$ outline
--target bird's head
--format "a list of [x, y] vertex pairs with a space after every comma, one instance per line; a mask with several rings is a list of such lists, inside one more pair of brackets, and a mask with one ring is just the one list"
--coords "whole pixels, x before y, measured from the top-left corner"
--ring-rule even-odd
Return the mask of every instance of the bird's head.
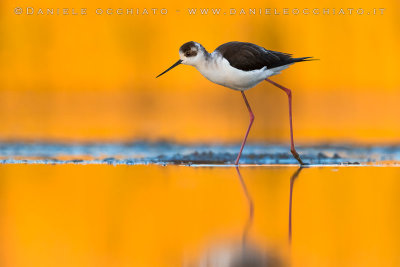
[[156, 77], [157, 78], [162, 75], [164, 74], [173, 68], [181, 64], [195, 66], [201, 63], [206, 58], [207, 52], [204, 47], [200, 44], [196, 42], [192, 41], [191, 41], [182, 45], [179, 50], [180, 59], [173, 65], [165, 71]]
[[200, 44], [196, 42], [191, 41], [182, 45], [179, 50], [180, 59], [182, 64], [196, 66], [200, 61], [205, 60], [204, 59], [206, 55], [206, 51], [204, 47]]

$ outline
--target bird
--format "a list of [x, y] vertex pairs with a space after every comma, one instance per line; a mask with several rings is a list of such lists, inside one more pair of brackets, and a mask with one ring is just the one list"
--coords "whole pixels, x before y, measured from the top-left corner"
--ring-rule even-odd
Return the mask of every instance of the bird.
[[305, 164], [295, 149], [293, 134], [292, 111], [292, 91], [285, 87], [269, 79], [269, 77], [279, 74], [283, 70], [287, 68], [295, 63], [316, 60], [312, 57], [292, 57], [292, 54], [269, 50], [252, 43], [235, 41], [225, 43], [216, 48], [211, 54], [198, 42], [190, 41], [183, 44], [179, 50], [179, 55], [180, 59], [170, 67], [156, 77], [156, 79], [181, 64], [185, 65], [194, 66], [205, 78], [214, 83], [237, 91], [240, 91], [249, 113], [250, 121], [238, 154], [234, 164], [238, 165], [251, 128], [255, 118], [254, 114], [246, 97], [245, 91], [256, 86], [263, 81], [266, 81], [282, 90], [287, 94], [289, 107], [289, 118], [291, 145], [291, 153], [301, 166]]

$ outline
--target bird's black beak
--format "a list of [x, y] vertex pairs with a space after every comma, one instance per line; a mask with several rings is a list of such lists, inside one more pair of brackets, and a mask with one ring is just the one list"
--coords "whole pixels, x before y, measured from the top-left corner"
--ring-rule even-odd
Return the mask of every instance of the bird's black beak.
[[160, 74], [155, 78], [157, 78], [169, 71], [175, 67], [181, 64], [182, 62], [182, 60], [179, 60], [169, 68]]

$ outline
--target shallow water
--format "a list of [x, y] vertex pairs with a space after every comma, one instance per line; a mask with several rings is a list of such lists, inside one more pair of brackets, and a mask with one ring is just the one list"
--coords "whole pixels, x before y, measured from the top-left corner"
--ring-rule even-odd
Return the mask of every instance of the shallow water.
[[267, 166], [242, 167], [239, 174], [236, 168], [144, 165], [128, 166], [88, 165], [0, 164], [1, 200], [1, 266], [161, 266], [251, 266], [292, 266], [400, 266], [400, 235], [398, 204], [400, 200], [400, 167], [361, 167], [349, 166], [304, 168]]
[[[58, 164], [72, 163], [77, 164], [109, 164], [118, 165], [157, 164], [161, 165], [172, 164], [232, 164], [236, 158], [240, 145], [214, 145], [196, 144], [188, 145], [165, 142], [150, 143], [146, 142], [135, 142], [131, 143], [96, 143], [76, 144], [54, 143], [0, 143], [0, 163], [25, 163]], [[400, 165], [400, 146], [372, 146], [320, 145], [318, 146], [298, 146], [297, 149], [304, 162], [316, 165], [336, 164], [387, 165]], [[290, 153], [290, 148], [286, 145], [252, 144], [246, 144], [240, 163], [245, 164], [269, 165], [274, 164], [298, 164]]]

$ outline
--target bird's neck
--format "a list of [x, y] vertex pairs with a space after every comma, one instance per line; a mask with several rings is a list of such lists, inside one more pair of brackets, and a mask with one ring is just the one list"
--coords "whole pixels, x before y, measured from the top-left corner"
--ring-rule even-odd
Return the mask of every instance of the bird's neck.
[[203, 69], [208, 67], [214, 63], [216, 62], [218, 55], [214, 53], [208, 53], [205, 49], [203, 52], [203, 57], [201, 61], [197, 64], [195, 66], [198, 70]]
[[214, 76], [215, 76], [217, 72], [216, 72], [219, 68], [219, 62], [220, 56], [216, 53], [208, 53], [204, 56], [203, 60], [199, 61], [195, 66], [198, 71], [205, 77], [210, 80], [217, 83], [217, 81]]
[[212, 56], [206, 49], [202, 48], [204, 49], [203, 52], [204, 60], [206, 61], [212, 59]]

